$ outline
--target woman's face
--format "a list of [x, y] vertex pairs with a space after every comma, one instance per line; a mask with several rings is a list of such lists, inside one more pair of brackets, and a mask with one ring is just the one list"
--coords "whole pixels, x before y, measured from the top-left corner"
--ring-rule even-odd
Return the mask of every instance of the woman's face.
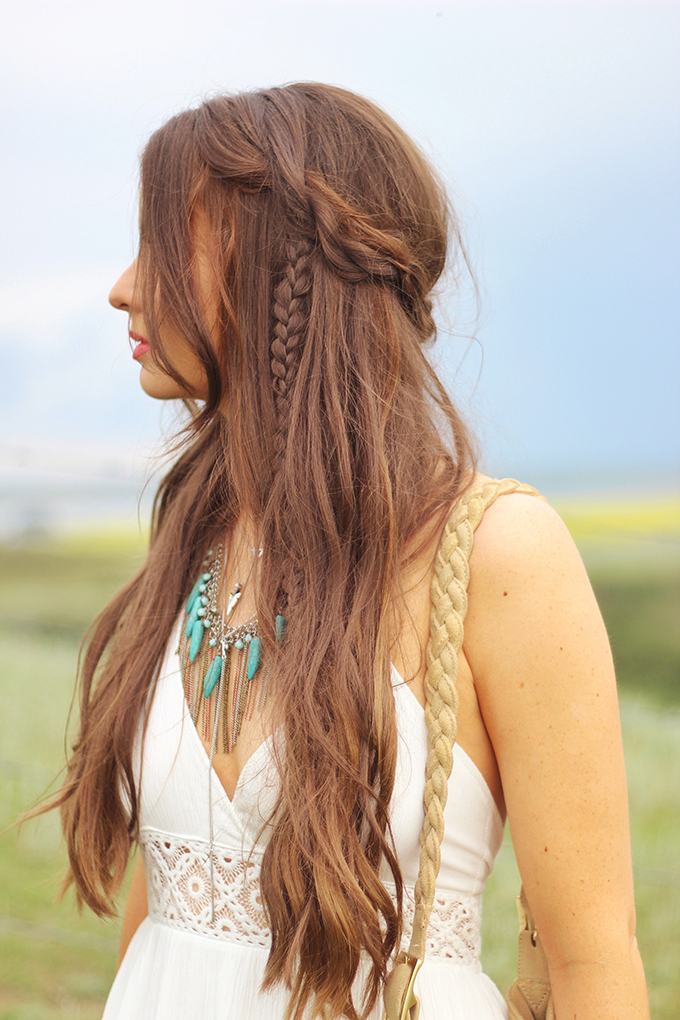
[[[132, 356], [141, 366], [140, 383], [144, 391], [151, 397], [164, 400], [183, 398], [208, 399], [208, 383], [203, 365], [192, 347], [169, 326], [161, 325], [160, 330], [164, 351], [169, 361], [187, 382], [186, 387], [170, 376], [155, 358], [146, 337], [145, 317], [139, 293], [135, 288], [138, 261], [136, 258], [116, 282], [108, 297], [112, 306], [127, 313], [129, 318], [129, 336], [133, 343]], [[198, 290], [209, 325], [215, 321], [214, 296], [215, 290], [211, 283], [210, 266], [206, 251], [207, 243], [206, 235], [207, 229], [203, 217], [199, 216], [195, 228], [197, 244]]]

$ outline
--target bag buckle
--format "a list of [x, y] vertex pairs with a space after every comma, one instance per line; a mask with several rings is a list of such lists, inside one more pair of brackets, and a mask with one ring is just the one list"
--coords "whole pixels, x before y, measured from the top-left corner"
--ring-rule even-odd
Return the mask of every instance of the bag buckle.
[[415, 980], [423, 963], [422, 959], [411, 955], [405, 951], [401, 951], [397, 956], [393, 969], [386, 980], [384, 994], [385, 1009], [383, 1015], [383, 1020], [418, 1020], [420, 1009], [420, 1003], [414, 989]]

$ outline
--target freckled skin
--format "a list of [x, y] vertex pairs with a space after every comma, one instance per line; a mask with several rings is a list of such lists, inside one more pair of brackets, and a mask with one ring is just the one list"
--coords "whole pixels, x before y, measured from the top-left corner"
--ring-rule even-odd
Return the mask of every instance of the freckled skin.
[[[543, 501], [516, 493], [498, 500], [487, 512], [477, 531], [470, 561], [469, 609], [465, 623], [464, 653], [474, 678], [474, 688], [498, 767], [519, 868], [549, 962], [556, 1015], [601, 1020], [649, 1020], [643, 971], [634, 936], [635, 921], [624, 765], [614, 670], [606, 632], [582, 562], [562, 521]], [[513, 599], [503, 597], [512, 589]]]

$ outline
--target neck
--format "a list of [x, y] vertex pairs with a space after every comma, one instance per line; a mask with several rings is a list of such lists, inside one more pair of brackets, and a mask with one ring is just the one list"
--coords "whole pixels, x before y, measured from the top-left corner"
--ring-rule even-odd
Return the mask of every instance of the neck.
[[242, 512], [239, 515], [236, 521], [232, 538], [232, 545], [235, 541], [238, 545], [238, 553], [240, 558], [242, 546], [250, 556], [257, 555], [261, 546], [257, 526], [250, 516]]

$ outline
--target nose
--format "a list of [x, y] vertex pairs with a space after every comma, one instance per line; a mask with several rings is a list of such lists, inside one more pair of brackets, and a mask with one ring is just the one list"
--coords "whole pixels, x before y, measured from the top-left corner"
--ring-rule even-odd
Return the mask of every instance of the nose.
[[115, 283], [110, 292], [109, 297], [110, 304], [115, 308], [129, 313], [132, 309], [137, 268], [137, 258], [127, 268]]

